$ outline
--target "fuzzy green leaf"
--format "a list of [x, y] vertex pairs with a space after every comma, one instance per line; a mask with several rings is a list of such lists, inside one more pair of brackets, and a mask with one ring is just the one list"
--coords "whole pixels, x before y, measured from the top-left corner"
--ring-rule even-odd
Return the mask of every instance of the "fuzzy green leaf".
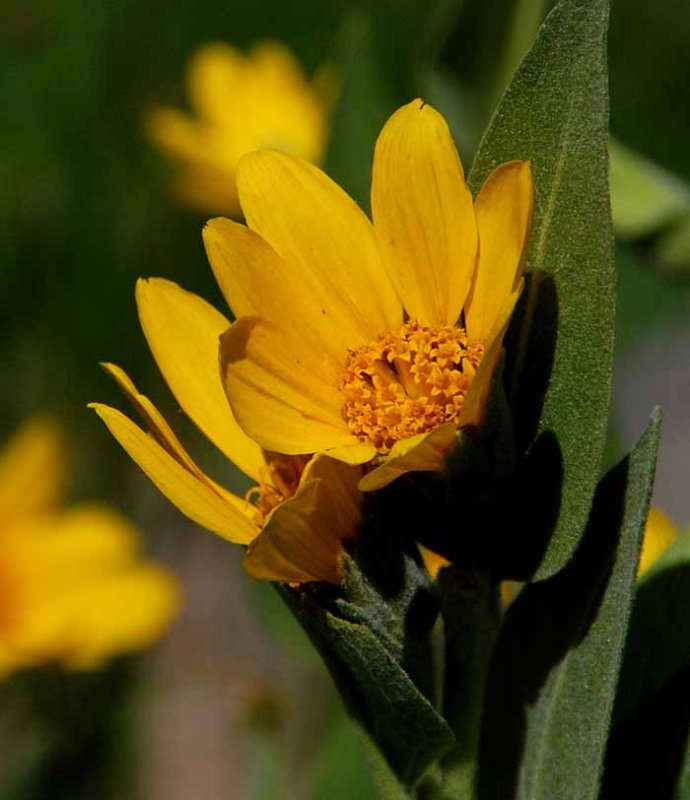
[[[547, 18], [534, 46], [521, 65], [506, 92], [481, 143], [469, 180], [475, 191], [498, 164], [515, 159], [531, 160], [538, 203], [528, 265], [529, 273], [523, 301], [514, 321], [514, 340], [510, 339], [506, 381], [515, 418], [517, 444], [526, 453], [541, 435], [551, 436], [558, 447], [549, 450], [549, 463], [538, 468], [560, 478], [547, 502], [556, 508], [555, 532], [535, 577], [549, 578], [569, 560], [582, 535], [600, 471], [606, 431], [611, 379], [615, 283], [608, 183], [608, 101], [605, 38], [608, 21], [608, 0], [563, 0]], [[528, 530], [541, 523], [531, 520], [545, 499], [529, 486], [522, 494], [524, 507], [514, 512]]]
[[653, 482], [661, 416], [657, 410], [635, 450], [599, 483], [585, 533], [572, 560], [561, 572], [549, 579], [525, 587], [507, 613], [496, 647], [489, 677], [480, 763], [479, 797], [483, 800], [505, 800], [517, 796], [534, 800], [596, 800], [598, 791], [623, 649], [635, 587], [637, 563]]
[[360, 567], [365, 558], [359, 553], [359, 563], [346, 557], [343, 594], [330, 597], [319, 590], [280, 588], [280, 592], [318, 650], [330, 672], [349, 712], [361, 725], [385, 758], [402, 787], [412, 788], [431, 765], [454, 744], [454, 737], [449, 727], [426, 696], [429, 690], [429, 660], [425, 654], [436, 610], [428, 605], [428, 576], [408, 557], [398, 559], [402, 570], [398, 576], [394, 561], [385, 561], [396, 588], [374, 584]]

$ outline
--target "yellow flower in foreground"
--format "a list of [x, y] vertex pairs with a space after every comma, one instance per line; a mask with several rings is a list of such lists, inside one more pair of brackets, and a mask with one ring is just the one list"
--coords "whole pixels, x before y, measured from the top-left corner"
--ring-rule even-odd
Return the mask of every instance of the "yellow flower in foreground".
[[194, 522], [232, 542], [249, 546], [243, 566], [253, 578], [296, 583], [315, 580], [340, 581], [341, 541], [357, 536], [362, 498], [356, 488], [361, 471], [326, 456], [285, 456], [263, 450], [237, 426], [225, 396], [218, 369], [218, 340], [230, 323], [223, 315], [199, 297], [164, 279], [139, 280], [136, 295], [141, 324], [154, 358], [180, 406], [208, 438], [234, 464], [257, 484], [245, 499], [238, 497], [207, 476], [194, 462], [160, 413], [146, 396], [141, 395], [126, 374], [113, 364], [104, 365], [128, 397], [147, 428], [148, 434], [119, 411], [100, 404], [92, 404], [115, 438], [167, 498]]
[[677, 535], [677, 529], [667, 515], [657, 507], [651, 506], [645, 528], [640, 561], [638, 567], [638, 577], [643, 575], [673, 543]]
[[238, 189], [247, 227], [222, 218], [209, 222], [204, 233], [208, 255], [219, 282], [238, 319], [221, 338], [221, 364], [226, 392], [239, 425], [266, 449], [294, 455], [321, 451], [352, 464], [374, 461], [380, 465], [359, 484], [364, 491], [379, 488], [408, 470], [439, 470], [460, 426], [479, 424], [502, 347], [502, 339], [522, 287], [522, 269], [533, 217], [533, 188], [529, 163], [516, 161], [501, 165], [489, 176], [474, 202], [465, 181], [462, 166], [445, 119], [418, 99], [393, 113], [379, 137], [374, 155], [372, 197], [373, 222], [319, 169], [299, 159], [266, 149], [243, 157], [238, 170]]
[[239, 212], [236, 184], [236, 168], [240, 156], [261, 147], [269, 147], [301, 156], [314, 163], [322, 161], [326, 145], [332, 90], [327, 84], [325, 71], [313, 84], [309, 82], [291, 52], [278, 42], [265, 42], [256, 46], [246, 55], [226, 44], [216, 43], [203, 46], [191, 59], [188, 69], [188, 92], [194, 116], [172, 108], [161, 107], [151, 110], [146, 121], [147, 132], [155, 144], [175, 161], [179, 172], [174, 192], [186, 203], [202, 211], [235, 215]]
[[37, 418], [24, 426], [0, 455], [0, 676], [25, 667], [54, 662], [73, 669], [93, 669], [112, 656], [148, 646], [163, 634], [176, 612], [179, 600], [176, 580], [165, 570], [141, 559], [138, 553], [138, 533], [122, 516], [103, 506], [82, 504], [66, 509], [59, 507], [66, 470], [64, 445], [53, 423]]

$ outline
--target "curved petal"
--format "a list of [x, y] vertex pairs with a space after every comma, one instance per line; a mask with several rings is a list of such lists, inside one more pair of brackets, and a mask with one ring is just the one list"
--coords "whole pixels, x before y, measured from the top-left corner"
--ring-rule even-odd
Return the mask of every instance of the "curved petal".
[[183, 410], [216, 446], [247, 475], [256, 478], [264, 464], [264, 457], [260, 447], [247, 436], [235, 421], [224, 393], [218, 370], [218, 343], [220, 335], [230, 325], [226, 318], [199, 297], [182, 289], [173, 282], [161, 279], [138, 280], [136, 295], [141, 324], [148, 343], [161, 372]]
[[281, 330], [281, 334], [291, 350], [302, 353], [302, 358], [318, 358], [318, 371], [323, 380], [337, 386], [347, 357], [347, 341], [356, 338], [334, 322], [328, 306], [315, 306], [309, 282], [272, 248], [261, 236], [245, 226], [220, 218], [209, 221], [204, 230], [204, 239], [209, 259], [219, 284], [237, 317], [257, 314]]
[[485, 343], [486, 349], [464, 401], [461, 414], [460, 426], [481, 424], [484, 415], [495, 371], [503, 350], [502, 343], [509, 324], [512, 313], [523, 288], [524, 281], [521, 279], [516, 290], [504, 300], [502, 308], [500, 309]]
[[382, 488], [404, 474], [414, 471], [441, 471], [446, 457], [456, 439], [458, 426], [454, 423], [446, 423], [429, 432], [397, 442], [384, 462], [359, 481], [359, 491], [368, 492]]
[[484, 183], [476, 200], [475, 209], [479, 234], [479, 262], [465, 312], [465, 326], [469, 337], [474, 340], [482, 340], [488, 336], [506, 299], [514, 290], [520, 278], [529, 243], [532, 225], [534, 205], [534, 194], [530, 162], [514, 161], [499, 166]]
[[301, 486], [295, 497], [283, 503], [274, 511], [263, 530], [249, 547], [244, 562], [245, 571], [256, 579], [296, 583], [311, 581], [327, 581], [338, 584], [340, 577], [340, 558], [343, 540], [356, 538], [359, 533], [362, 497], [356, 487], [362, 471], [324, 456], [316, 456], [308, 466]]
[[376, 145], [372, 185], [372, 210], [375, 230], [387, 270], [409, 315], [427, 324], [456, 323], [469, 291], [475, 266], [477, 247], [477, 231], [471, 194], [465, 182], [461, 163], [446, 122], [440, 114], [420, 100], [416, 100], [394, 113], [383, 128]]
[[7, 519], [11, 516], [19, 516], [44, 511], [55, 506], [63, 495], [67, 470], [66, 459], [66, 447], [59, 428], [51, 419], [44, 417], [35, 417], [24, 423], [0, 452], [0, 519]]
[[232, 542], [247, 545], [256, 535], [258, 531], [248, 508], [245, 513], [234, 503], [230, 503], [207, 484], [186, 469], [151, 437], [146, 434], [128, 418], [120, 412], [101, 404], [94, 403], [89, 406], [94, 409], [123, 448], [158, 488], [182, 513], [201, 526]]
[[[242, 157], [238, 167], [238, 188], [242, 207], [249, 227], [261, 235], [285, 259], [294, 274], [294, 279], [302, 284], [307, 303], [294, 311], [299, 318], [326, 315], [331, 329], [341, 334], [337, 356], [344, 365], [348, 348], [355, 348], [370, 341], [382, 332], [399, 327], [402, 321], [402, 308], [381, 262], [371, 223], [355, 202], [321, 171], [303, 160], [269, 150], [261, 150]], [[332, 335], [324, 344], [329, 347], [334, 344]]]
[[349, 432], [341, 411], [342, 403], [339, 390], [321, 379], [318, 363], [306, 361], [287, 346], [279, 331], [258, 317], [244, 317], [232, 325], [222, 336], [220, 350], [221, 371], [226, 392], [237, 421], [249, 435], [266, 449], [288, 455], [313, 453], [345, 445], [360, 444]]

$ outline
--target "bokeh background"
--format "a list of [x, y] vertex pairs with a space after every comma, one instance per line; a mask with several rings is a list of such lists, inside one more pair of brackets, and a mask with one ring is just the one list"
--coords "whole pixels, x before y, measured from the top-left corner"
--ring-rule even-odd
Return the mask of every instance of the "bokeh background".
[[[3, 158], [0, 167], [0, 441], [32, 412], [51, 412], [63, 423], [73, 444], [72, 498], [104, 499], [127, 513], [145, 531], [148, 552], [180, 573], [185, 593], [182, 613], [163, 643], [144, 656], [119, 659], [103, 672], [78, 676], [46, 671], [17, 676], [0, 687], [0, 798], [214, 800], [375, 798], [363, 744], [346, 719], [324, 670], [269, 587], [253, 584], [240, 572], [241, 551], [192, 526], [151, 487], [85, 406], [92, 400], [124, 405], [97, 362], [110, 359], [126, 368], [139, 387], [154, 399], [200, 461], [222, 480], [238, 481], [179, 412], [155, 367], [138, 325], [132, 287], [137, 277], [159, 275], [176, 281], [223, 308], [200, 242], [203, 217], [178, 206], [167, 192], [169, 169], [142, 134], [143, 113], [155, 102], [184, 106], [184, 63], [199, 44], [220, 39], [244, 48], [265, 37], [285, 41], [309, 72], [329, 62], [342, 82], [325, 168], [366, 208], [374, 137], [392, 110], [418, 95], [445, 112], [467, 165], [504, 86], [550, 4], [544, 0], [291, 0], [208, 0], [201, 4], [187, 0], [9, 0], [0, 23]], [[655, 500], [682, 528], [690, 523], [690, 178], [690, 8], [684, 0], [613, 0], [610, 42], [611, 127], [615, 137], [662, 169], [649, 174], [634, 158], [623, 170], [620, 207], [638, 211], [631, 225], [620, 224], [617, 244], [618, 330], [610, 461], [632, 444], [655, 403], [667, 410]], [[662, 219], [654, 219], [654, 191], [678, 200]]]

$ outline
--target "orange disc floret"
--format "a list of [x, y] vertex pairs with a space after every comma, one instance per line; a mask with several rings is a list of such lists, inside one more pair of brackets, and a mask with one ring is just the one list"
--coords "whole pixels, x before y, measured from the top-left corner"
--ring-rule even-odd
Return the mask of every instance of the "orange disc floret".
[[410, 319], [399, 331], [385, 333], [372, 342], [351, 353], [340, 383], [343, 400], [343, 414], [350, 430], [360, 441], [373, 444], [380, 453], [387, 454], [398, 440], [427, 432], [446, 422], [459, 422], [464, 399], [484, 353], [483, 345], [469, 341], [464, 328], [448, 325], [426, 325]]
[[280, 504], [294, 496], [299, 486], [300, 478], [311, 456], [296, 455], [298, 456], [281, 456], [268, 459], [266, 466], [262, 471], [259, 485], [249, 490], [246, 495], [246, 500], [256, 505], [258, 520], [258, 524], [262, 525], [272, 510]]

